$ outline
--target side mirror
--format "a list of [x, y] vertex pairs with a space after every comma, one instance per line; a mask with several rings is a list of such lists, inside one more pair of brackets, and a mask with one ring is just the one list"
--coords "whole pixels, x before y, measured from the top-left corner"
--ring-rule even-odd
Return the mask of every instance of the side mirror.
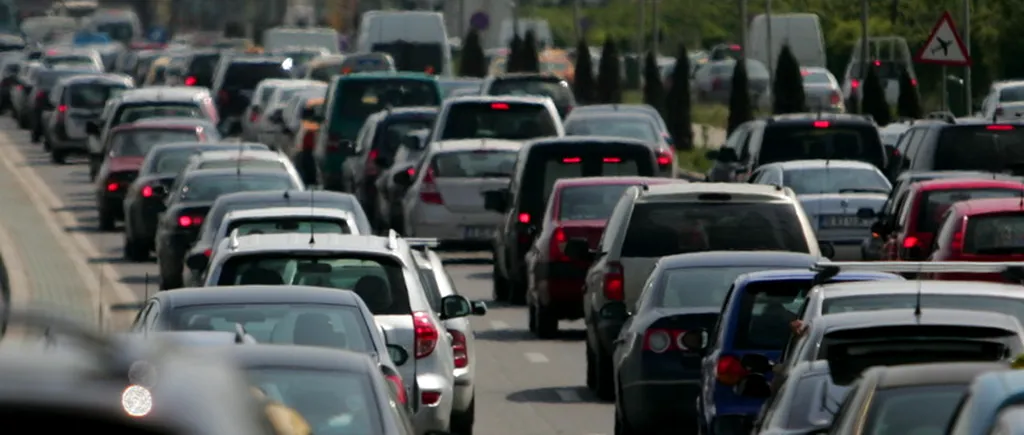
[[870, 219], [876, 217], [876, 214], [873, 208], [861, 208], [857, 210], [857, 211], [856, 217], [863, 219]]
[[593, 261], [593, 254], [590, 250], [588, 240], [584, 238], [574, 238], [567, 241], [564, 250], [565, 254], [570, 258], [577, 261], [585, 262], [589, 262]]
[[739, 161], [739, 158], [734, 149], [730, 148], [722, 148], [718, 150], [716, 158], [717, 161], [724, 163], [734, 163]]
[[772, 393], [771, 386], [763, 374], [750, 374], [741, 379], [735, 388], [735, 392], [740, 396], [753, 398], [764, 399], [770, 397]]
[[484, 198], [484, 205], [486, 210], [504, 214], [508, 208], [508, 189], [501, 189], [499, 190], [487, 191], [483, 192]]
[[741, 358], [741, 365], [747, 370], [752, 373], [761, 374], [765, 374], [772, 371], [773, 363], [765, 356], [761, 354], [748, 353]]
[[685, 332], [682, 337], [681, 340], [686, 349], [690, 351], [698, 352], [706, 350], [708, 343], [708, 334], [706, 330], [702, 329], [696, 329]]
[[450, 295], [442, 298], [441, 303], [441, 319], [444, 320], [465, 317], [473, 314], [473, 308], [468, 299], [460, 295]]
[[386, 156], [378, 156], [374, 161], [375, 165], [379, 168], [388, 168], [393, 164], [392, 159]]
[[884, 231], [884, 225], [882, 221], [878, 220], [871, 224], [870, 231], [874, 234], [878, 234], [879, 236], [883, 235]]
[[196, 253], [188, 256], [186, 260], [186, 264], [191, 270], [198, 271], [205, 270], [209, 262], [209, 260], [204, 253]]
[[472, 315], [477, 316], [484, 316], [487, 312], [487, 304], [483, 301], [471, 301]]
[[831, 259], [835, 256], [835, 248], [831, 243], [827, 242], [819, 242], [819, 249], [823, 257]]
[[392, 177], [393, 182], [397, 185], [403, 187], [408, 187], [412, 185], [413, 180], [409, 170], [411, 167], [405, 170], [396, 171]]
[[85, 127], [87, 134], [94, 136], [99, 136], [100, 134], [100, 128], [96, 123], [92, 121], [88, 121], [85, 126]]
[[393, 344], [387, 344], [386, 346], [389, 356], [393, 363], [397, 366], [401, 366], [405, 364], [409, 359], [409, 355], [407, 351], [401, 346]]

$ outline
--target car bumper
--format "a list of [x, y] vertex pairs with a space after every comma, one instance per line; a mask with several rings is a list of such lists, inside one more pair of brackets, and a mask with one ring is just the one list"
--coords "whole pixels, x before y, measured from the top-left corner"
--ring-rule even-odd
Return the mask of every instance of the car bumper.
[[407, 214], [407, 220], [412, 234], [418, 237], [426, 237], [435, 238], [443, 242], [470, 242], [489, 243], [493, 240], [494, 234], [503, 217], [499, 214], [490, 212], [468, 212], [464, 213], [452, 212], [443, 206], [436, 206], [420, 204], [411, 208]]
[[835, 245], [859, 245], [871, 237], [870, 229], [864, 228], [854, 228], [852, 229], [818, 229], [815, 231], [818, 241], [823, 242], [828, 242]]
[[51, 134], [49, 137], [49, 141], [51, 150], [70, 151], [85, 153], [88, 153], [88, 142], [87, 138], [69, 138], [63, 139]]
[[[425, 405], [421, 403], [413, 416], [413, 421], [418, 434], [422, 435], [429, 431], [449, 431], [450, 421], [454, 398], [454, 389], [449, 381], [449, 377], [430, 374], [421, 374], [416, 377], [418, 392], [433, 391], [441, 393], [440, 400], [432, 405]], [[420, 397], [413, 399], [419, 401]]]
[[103, 193], [98, 196], [98, 206], [107, 212], [112, 214], [115, 218], [123, 220], [124, 216], [123, 203], [124, 205], [124, 197], [119, 194]]
[[[472, 371], [470, 367], [455, 369], [454, 374], [453, 400], [452, 409], [455, 412], [462, 412], [467, 411], [472, 403], [474, 396], [474, 386], [473, 382]], [[472, 360], [474, 356], [472, 354], [469, 359]]]
[[697, 412], [693, 405], [699, 396], [700, 392], [699, 379], [686, 379], [684, 380], [658, 380], [638, 381], [622, 386], [619, 404], [619, 410], [624, 417], [633, 433], [658, 433], [667, 427], [677, 426], [682, 422], [695, 422], [697, 418]]

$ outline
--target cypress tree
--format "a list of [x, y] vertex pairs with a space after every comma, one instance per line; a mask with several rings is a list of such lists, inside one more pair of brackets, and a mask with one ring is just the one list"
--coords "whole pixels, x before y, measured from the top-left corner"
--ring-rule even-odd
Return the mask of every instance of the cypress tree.
[[609, 38], [605, 40], [602, 52], [599, 67], [597, 94], [597, 102], [606, 104], [621, 103], [622, 98], [619, 54], [613, 39]]
[[861, 104], [861, 113], [871, 115], [878, 126], [887, 126], [892, 120], [891, 110], [886, 100], [884, 88], [882, 86], [876, 69], [873, 65], [868, 67], [868, 72], [862, 85], [862, 90], [863, 94]]
[[773, 114], [801, 113], [807, 111], [802, 75], [800, 66], [787, 43], [782, 47], [778, 60], [772, 88], [773, 104]]
[[521, 71], [521, 64], [522, 40], [517, 32], [513, 37], [510, 43], [509, 51], [506, 58], [506, 72], [513, 73]]
[[526, 34], [522, 48], [522, 58], [521, 63], [522, 71], [538, 73], [540, 72], [540, 66], [539, 55], [537, 49], [538, 46], [535, 33], [533, 30], [529, 30]]
[[923, 117], [923, 111], [921, 107], [920, 99], [917, 86], [911, 77], [907, 68], [903, 68], [900, 77], [900, 90], [897, 111], [900, 117], [914, 119], [919, 119]]
[[743, 123], [753, 119], [753, 113], [749, 90], [749, 81], [746, 69], [746, 64], [744, 60], [740, 58], [735, 64], [731, 81], [731, 89], [729, 101], [729, 112], [727, 134], [731, 134], [737, 127]]
[[593, 63], [589, 47], [584, 39], [581, 38], [577, 45], [576, 52], [575, 75], [573, 85], [574, 94], [578, 103], [582, 105], [593, 103], [595, 95], [595, 83], [593, 73]]
[[669, 129], [675, 143], [676, 149], [689, 150], [693, 145], [693, 131], [691, 111], [690, 65], [688, 52], [685, 45], [681, 44], [678, 51], [666, 102], [664, 116]]
[[487, 76], [487, 65], [485, 65], [485, 55], [481, 45], [479, 32], [473, 28], [466, 37], [462, 50], [459, 71], [461, 76], [470, 77], [477, 77], [481, 78]]
[[645, 57], [644, 70], [644, 86], [643, 91], [644, 102], [658, 110], [659, 113], [663, 112], [665, 96], [663, 86], [661, 75], [653, 52], [648, 52]]

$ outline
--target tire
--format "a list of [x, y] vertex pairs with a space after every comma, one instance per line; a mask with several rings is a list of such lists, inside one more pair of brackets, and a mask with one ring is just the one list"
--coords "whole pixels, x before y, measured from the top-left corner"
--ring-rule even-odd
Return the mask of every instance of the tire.
[[628, 426], [628, 423], [625, 422], [619, 412], [616, 410], [615, 414], [614, 425], [614, 435], [632, 435], [632, 432]]
[[133, 240], [128, 235], [126, 230], [124, 238], [124, 258], [129, 261], [134, 262], [146, 262], [149, 258], [149, 247], [142, 243]]
[[39, 143], [41, 140], [42, 136], [41, 132], [38, 127], [32, 127], [31, 136], [31, 142], [34, 143]]
[[51, 150], [50, 159], [52, 163], [58, 165], [62, 165], [66, 163], [66, 151], [60, 150]]
[[474, 398], [466, 412], [453, 412], [450, 421], [450, 432], [456, 435], [472, 435], [475, 418], [475, 398]]
[[509, 302], [514, 305], [522, 306], [526, 304], [526, 285], [517, 281], [510, 281]]
[[28, 129], [29, 125], [28, 127], [27, 117], [20, 114], [19, 114], [17, 118], [17, 123], [19, 128], [25, 130], [23, 129]]
[[603, 354], [600, 349], [595, 349], [594, 358], [595, 356], [595, 386], [593, 390], [596, 396], [603, 401], [611, 401], [615, 399], [614, 383], [613, 378], [613, 370], [610, 357]]
[[95, 181], [97, 175], [101, 164], [100, 157], [93, 155], [89, 155], [89, 173], [90, 181]]
[[499, 269], [497, 265], [497, 261], [493, 262], [492, 276], [493, 288], [492, 295], [494, 301], [504, 301], [509, 299], [509, 285], [508, 280], [501, 276]]
[[182, 277], [180, 275], [176, 277], [161, 276], [160, 283], [160, 290], [171, 290], [183, 287], [184, 285]]
[[116, 221], [112, 213], [106, 207], [101, 205], [98, 209], [98, 226], [100, 231], [107, 232], [114, 231], [116, 225]]
[[537, 311], [536, 307], [532, 304], [528, 304], [528, 329], [531, 334], [537, 335], [537, 318], [536, 320]]
[[586, 385], [589, 390], [596, 391], [597, 384], [596, 363], [594, 353], [590, 345], [589, 339], [586, 339]]
[[531, 305], [531, 312], [534, 313], [532, 320], [536, 323], [530, 328], [538, 338], [545, 339], [555, 338], [558, 334], [559, 329], [559, 320], [554, 314], [551, 309], [540, 304], [539, 301], [534, 301]]

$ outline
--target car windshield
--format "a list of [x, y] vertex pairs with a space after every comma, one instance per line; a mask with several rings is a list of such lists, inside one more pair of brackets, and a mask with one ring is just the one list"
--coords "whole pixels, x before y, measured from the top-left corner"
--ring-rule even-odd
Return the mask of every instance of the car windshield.
[[[924, 293], [920, 298], [920, 304], [923, 309], [955, 309], [1001, 313], [1014, 317], [1024, 323], [1024, 298], [1017, 298], [1002, 296], [992, 296], [980, 294], [936, 294]], [[822, 305], [822, 314], [829, 314], [864, 311], [898, 309], [913, 310], [919, 301], [915, 294], [873, 294], [825, 298]]]
[[491, 84], [488, 94], [493, 95], [538, 96], [551, 98], [556, 105], [564, 105], [571, 104], [573, 100], [572, 92], [568, 85], [565, 81], [554, 79], [526, 78], [517, 79], [506, 78], [496, 80]]
[[820, 167], [816, 168], [792, 169], [783, 172], [783, 185], [792, 188], [797, 195], [810, 194], [825, 194], [854, 193], [858, 192], [888, 194], [891, 189], [891, 185], [884, 175], [874, 168], [836, 168]]
[[571, 186], [561, 189], [559, 195], [558, 214], [557, 219], [562, 221], [585, 220], [607, 220], [625, 190], [632, 186], [631, 184], [601, 184], [603, 185]]
[[1000, 188], [977, 189], [964, 188], [960, 189], [933, 190], [925, 192], [921, 200], [921, 208], [916, 225], [916, 230], [922, 232], [936, 232], [940, 223], [939, 220], [952, 204], [958, 202], [976, 199], [1005, 198], [1017, 197], [1021, 195], [1021, 189]]
[[544, 105], [532, 103], [476, 102], [461, 102], [450, 105], [440, 139], [441, 140], [488, 138], [515, 140], [523, 140], [551, 136], [558, 136], [556, 121]]
[[384, 78], [380, 79], [368, 79], [344, 80], [339, 84], [338, 103], [340, 110], [336, 110], [336, 120], [341, 122], [343, 118], [352, 116], [364, 118], [388, 107], [427, 106], [438, 106], [440, 102], [436, 83], [428, 80]]
[[565, 125], [566, 135], [584, 135], [599, 136], [620, 137], [639, 140], [650, 143], [657, 143], [659, 139], [657, 130], [653, 123], [645, 119], [634, 117], [597, 117], [574, 119], [568, 121]]
[[198, 106], [193, 104], [173, 105], [164, 105], [130, 107], [125, 109], [120, 116], [120, 123], [131, 123], [150, 118], [159, 117], [173, 117], [199, 119], [205, 119], [205, 116]]
[[310, 217], [283, 217], [248, 219], [233, 221], [229, 224], [226, 236], [237, 230], [239, 235], [286, 233], [316, 233], [351, 234], [351, 227], [345, 219], [333, 219]]
[[260, 81], [267, 79], [285, 79], [290, 78], [290, 71], [283, 66], [283, 62], [279, 61], [270, 61], [268, 62], [235, 62], [231, 63], [226, 72], [223, 86], [225, 89], [238, 90], [251, 90], [256, 88]]
[[361, 311], [355, 306], [318, 304], [286, 304], [268, 303], [264, 304], [212, 304], [185, 306], [174, 309], [172, 326], [177, 330], [218, 331], [236, 332], [236, 325], [242, 326], [248, 334], [261, 343], [320, 346], [336, 348], [366, 353], [375, 351], [371, 333]]
[[172, 130], [163, 130], [155, 129], [149, 130], [135, 129], [115, 133], [112, 139], [111, 152], [114, 157], [143, 157], [154, 147], [158, 145], [176, 142], [194, 141], [199, 140], [197, 133], [193, 130], [176, 129]]
[[307, 254], [297, 251], [293, 253], [236, 255], [226, 261], [218, 277], [218, 285], [304, 285], [351, 290], [360, 296], [374, 314], [410, 314], [409, 301], [405, 283], [403, 267], [398, 261], [388, 257], [355, 253], [331, 253], [311, 251]]
[[511, 176], [516, 160], [517, 152], [511, 151], [474, 150], [470, 151], [447, 152], [435, 155], [430, 168], [437, 178], [483, 178], [506, 177]]
[[1001, 172], [1014, 171], [1014, 166], [1024, 164], [1024, 128], [1011, 125], [986, 125], [960, 125], [943, 127], [940, 131], [934, 158], [934, 170], [975, 170]]
[[320, 435], [357, 435], [383, 433], [380, 422], [383, 418], [377, 405], [377, 394], [372, 386], [372, 377], [365, 373], [291, 368], [262, 368], [249, 368], [246, 372], [253, 385], [265, 393], [267, 398], [297, 411], [309, 425], [309, 433]]
[[243, 173], [239, 175], [235, 174], [210, 176], [196, 176], [189, 179], [181, 189], [181, 199], [185, 201], [192, 201], [211, 202], [223, 194], [249, 191], [286, 190], [293, 188], [290, 178], [283, 176], [271, 176], [247, 174]]
[[967, 389], [967, 385], [961, 384], [915, 386], [879, 389], [873, 395], [863, 428], [864, 433], [876, 435], [939, 434], [943, 433], [957, 406]]
[[715, 267], [690, 267], [667, 270], [665, 274], [665, 279], [660, 299], [655, 301], [655, 306], [667, 308], [709, 307], [720, 308], [724, 302], [733, 283], [741, 274], [773, 269], [773, 266], [717, 266]]
[[233, 168], [237, 167], [255, 169], [273, 169], [285, 171], [287, 168], [284, 163], [278, 160], [257, 159], [245, 158], [220, 159], [206, 160], [199, 163], [196, 169], [214, 169]]
[[1024, 215], [1019, 212], [1010, 212], [975, 216], [969, 218], [964, 237], [964, 253], [968, 254], [991, 255], [1004, 255], [1024, 253]]
[[795, 207], [791, 204], [764, 202], [647, 202], [637, 204], [630, 219], [621, 253], [621, 257], [658, 257], [689, 252], [699, 252], [711, 250], [729, 250], [748, 251], [772, 250], [808, 253], [810, 248], [803, 234], [802, 226]]
[[69, 103], [72, 108], [102, 109], [108, 100], [118, 95], [128, 89], [127, 85], [119, 84], [88, 83], [84, 84], [72, 85], [69, 90]]
[[857, 124], [835, 124], [828, 121], [809, 121], [805, 123], [782, 123], [770, 124], [764, 130], [763, 142], [758, 161], [762, 165], [769, 163], [813, 159], [852, 160], [869, 163], [880, 169], [884, 168], [884, 156], [883, 147], [877, 128], [869, 123]]

